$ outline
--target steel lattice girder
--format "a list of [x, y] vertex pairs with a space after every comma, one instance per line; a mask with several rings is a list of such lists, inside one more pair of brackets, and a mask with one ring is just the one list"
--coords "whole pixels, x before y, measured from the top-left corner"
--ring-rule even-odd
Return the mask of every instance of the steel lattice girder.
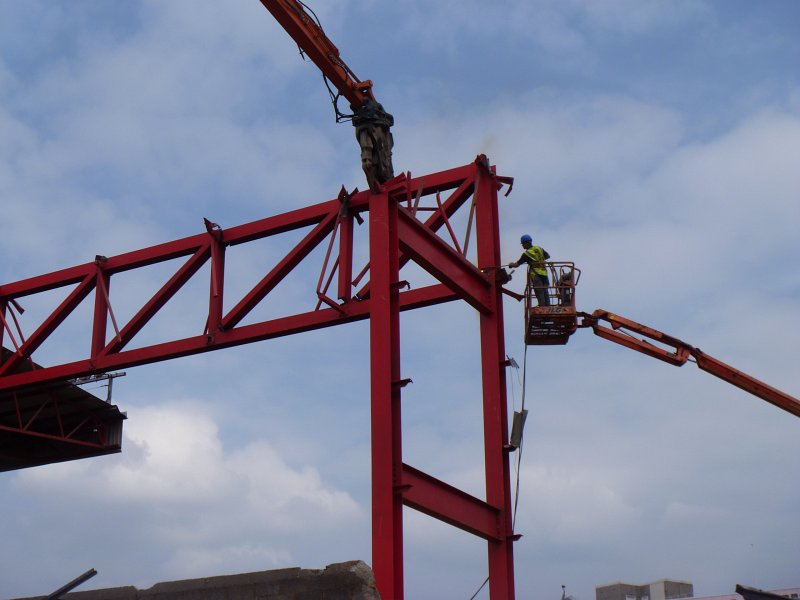
[[0, 471], [4, 471], [120, 452], [122, 439], [122, 422], [126, 417], [117, 407], [71, 384], [63, 383], [39, 389], [30, 389], [0, 395]]
[[[338, 201], [333, 200], [224, 230], [208, 232], [134, 251], [16, 282], [0, 285], [0, 316], [4, 315], [10, 302], [42, 292], [75, 286], [61, 303], [0, 366], [0, 392], [164, 360], [368, 318], [368, 305], [361, 303], [345, 303], [335, 310], [316, 310], [243, 326], [238, 325], [266, 295], [330, 233], [342, 206]], [[402, 310], [463, 298], [485, 311], [487, 304], [485, 276], [433, 234], [445, 221], [439, 211], [422, 224], [404, 210], [402, 248], [399, 258], [400, 267], [413, 257], [435, 272], [444, 284], [402, 292], [400, 304]], [[127, 350], [127, 346], [144, 327], [209, 260], [213, 266], [208, 319], [209, 331], [193, 337]], [[225, 315], [220, 315], [224, 290], [224, 248], [241, 244], [309, 226], [315, 228]], [[109, 307], [108, 290], [115, 274], [149, 266], [179, 258], [187, 258], [185, 262], [114, 336], [106, 336]], [[35, 360], [35, 352], [80, 303], [93, 293], [95, 297], [95, 313], [91, 328], [91, 352], [85, 359], [24, 372], [19, 367], [24, 361]], [[410, 189], [424, 195], [451, 190], [456, 190], [444, 204], [444, 213], [451, 215], [470, 198], [474, 184], [475, 164], [402, 181], [396, 185], [393, 196], [410, 196]], [[348, 206], [351, 214], [368, 210], [369, 192], [352, 195]], [[11, 337], [11, 328], [3, 319], [0, 323], [0, 343], [4, 334]], [[369, 300], [369, 282], [357, 295], [364, 300]]]
[[[6, 337], [14, 342], [15, 351], [0, 364], [0, 393], [71, 379], [370, 318], [373, 488], [373, 568], [383, 597], [403, 598], [402, 511], [403, 503], [487, 540], [491, 598], [514, 598], [513, 565], [505, 386], [505, 356], [500, 282], [480, 269], [500, 265], [497, 189], [512, 179], [497, 176], [482, 155], [472, 164], [416, 178], [402, 175], [387, 183], [380, 194], [358, 192], [286, 213], [224, 230], [206, 220], [206, 233], [107, 258], [98, 256], [94, 262], [0, 286], [0, 345]], [[462, 299], [478, 310], [480, 317], [486, 487], [486, 501], [475, 498], [402, 463], [401, 445], [399, 312]], [[327, 237], [340, 231], [337, 296], [345, 302], [318, 309], [243, 325], [242, 320]], [[207, 320], [203, 334], [136, 348], [128, 348], [142, 329], [209, 260], [211, 267]], [[311, 231], [224, 314], [226, 248], [310, 226]], [[112, 316], [110, 292], [113, 275], [180, 258], [186, 261], [115, 335], [108, 336], [107, 323]], [[76, 361], [26, 371], [37, 349], [91, 293], [95, 293], [89, 356]], [[7, 317], [20, 298], [73, 285], [60, 305], [25, 339], [17, 343]], [[478, 266], [467, 260], [453, 237], [455, 249], [435, 233], [444, 225], [453, 234], [448, 219], [471, 198], [475, 214]], [[370, 278], [351, 299], [352, 275], [353, 218], [366, 211], [370, 216]], [[411, 259], [440, 282], [402, 292], [398, 271]], [[419, 199], [436, 193], [437, 207], [423, 223], [416, 217]], [[437, 195], [451, 192], [443, 203]]]
[[[119, 452], [122, 440], [122, 423], [126, 417], [117, 407], [70, 383], [62, 382], [41, 387], [11, 392], [0, 393], [0, 472]], [[0, 347], [3, 356], [9, 356], [12, 352]]]

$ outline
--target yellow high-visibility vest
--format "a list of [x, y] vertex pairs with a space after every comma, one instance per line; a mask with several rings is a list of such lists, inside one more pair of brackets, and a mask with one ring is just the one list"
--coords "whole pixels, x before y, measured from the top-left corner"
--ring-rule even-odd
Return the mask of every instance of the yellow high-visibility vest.
[[531, 267], [531, 275], [536, 274], [547, 277], [547, 271], [544, 265], [545, 258], [544, 257], [544, 250], [538, 246], [532, 246], [524, 250], [524, 254], [528, 256], [532, 260]]

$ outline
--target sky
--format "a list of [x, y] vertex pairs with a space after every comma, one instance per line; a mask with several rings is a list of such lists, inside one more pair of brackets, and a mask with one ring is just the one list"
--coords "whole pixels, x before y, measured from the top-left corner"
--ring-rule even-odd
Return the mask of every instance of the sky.
[[[582, 273], [576, 296], [579, 310], [607, 309], [668, 333], [794, 396], [800, 396], [796, 343], [800, 329], [800, 200], [800, 4], [792, 0], [647, 0], [369, 1], [308, 2], [354, 72], [374, 82], [375, 95], [395, 118], [394, 170], [418, 176], [470, 163], [481, 152], [516, 184], [500, 205], [503, 260], [518, 258], [520, 234], [528, 233], [556, 259], [574, 261]], [[365, 188], [351, 125], [337, 124], [320, 74], [257, 0], [227, 1], [4, 0], [0, 6], [0, 285], [201, 232], [204, 216], [226, 228], [333, 198], [341, 186]], [[0, 497], [6, 513], [0, 537], [0, 598], [46, 594], [93, 567], [99, 572], [82, 590], [298, 566], [308, 569], [359, 558], [370, 564], [369, 323], [363, 322], [134, 369], [115, 381], [113, 402], [128, 415], [121, 454], [2, 474]], [[515, 554], [517, 598], [559, 598], [562, 584], [578, 600], [592, 600], [595, 586], [617, 581], [643, 583], [669, 578], [693, 582], [696, 596], [731, 593], [737, 583], [764, 589], [800, 587], [800, 423], [796, 418], [687, 364], [679, 370], [579, 330], [565, 346], [523, 348], [521, 305], [505, 298], [506, 351], [520, 366], [527, 359], [525, 406], [529, 410], [520, 465]], [[401, 315], [402, 373], [415, 382], [403, 390], [403, 461], [480, 497], [484, 493], [477, 319], [474, 309], [453, 303]], [[405, 508], [405, 597], [469, 600], [487, 575], [485, 542]], [[243, 292], [269, 270], [292, 241], [276, 241], [229, 251], [226, 287]], [[197, 281], [143, 335], [146, 342], [202, 332], [203, 281]], [[322, 257], [317, 252], [259, 308], [261, 316], [313, 305]], [[176, 264], [115, 277], [111, 300], [120, 321], [157, 289]], [[88, 310], [82, 307], [41, 350], [40, 364], [54, 364], [86, 351]], [[59, 299], [52, 293], [24, 299], [23, 329]], [[508, 369], [509, 412], [520, 408], [522, 369]], [[508, 287], [521, 292], [525, 276], [518, 271]]]

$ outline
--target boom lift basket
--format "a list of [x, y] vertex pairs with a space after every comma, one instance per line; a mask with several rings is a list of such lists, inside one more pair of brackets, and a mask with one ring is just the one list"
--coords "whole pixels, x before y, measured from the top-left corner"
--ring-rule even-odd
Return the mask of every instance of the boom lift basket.
[[[575, 268], [573, 262], [546, 262], [545, 267], [548, 272], [549, 285], [535, 289], [531, 277], [528, 278], [524, 296], [525, 308], [525, 342], [529, 345], [565, 345], [577, 328], [577, 314], [575, 306], [575, 289], [580, 277], [580, 270]], [[547, 299], [547, 305], [540, 306], [537, 300], [537, 291]]]

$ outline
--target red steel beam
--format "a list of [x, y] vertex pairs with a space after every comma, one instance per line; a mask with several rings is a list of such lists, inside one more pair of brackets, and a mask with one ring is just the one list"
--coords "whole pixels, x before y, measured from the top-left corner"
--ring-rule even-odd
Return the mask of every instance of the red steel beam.
[[[193, 236], [17, 282], [0, 286], [0, 315], [16, 298], [72, 285], [74, 290], [17, 351], [0, 366], [0, 393], [258, 341], [370, 318], [372, 455], [373, 563], [378, 588], [384, 598], [403, 599], [403, 543], [402, 516], [403, 504], [487, 539], [491, 598], [500, 600], [514, 598], [512, 539], [508, 456], [504, 449], [507, 437], [501, 284], [481, 272], [435, 233], [470, 197], [474, 195], [478, 267], [500, 265], [497, 189], [509, 179], [496, 178], [481, 156], [475, 163], [413, 179], [402, 175], [388, 184], [382, 194], [356, 193], [348, 198], [346, 210], [340, 200], [332, 200], [225, 230], [207, 221], [207, 232]], [[399, 312], [461, 299], [478, 309], [480, 320], [486, 486], [486, 501], [475, 498], [402, 463]], [[240, 323], [339, 223], [338, 296], [343, 304], [244, 325]], [[211, 263], [206, 331], [199, 335], [136, 348], [127, 347], [146, 324], [209, 259]], [[225, 315], [223, 305], [227, 247], [306, 227], [312, 230]], [[185, 262], [110, 341], [106, 342], [107, 319], [113, 316], [108, 295], [113, 274], [183, 257]], [[21, 364], [92, 290], [96, 290], [89, 358], [21, 372]], [[369, 212], [370, 281], [354, 299], [350, 293], [354, 236], [352, 220], [361, 212]], [[454, 190], [438, 212], [422, 222], [399, 202], [411, 199], [411, 189], [417, 197]], [[441, 283], [400, 292], [399, 271], [412, 259]]]
[[7, 302], [3, 300], [0, 300], [0, 354], [1, 354], [5, 339], [6, 328], [8, 325], [6, 318]]
[[337, 297], [341, 302], [347, 302], [351, 299], [352, 295], [351, 289], [353, 276], [353, 251], [354, 229], [354, 216], [351, 214], [340, 215], [339, 221], [340, 227], [339, 255]]
[[308, 235], [297, 245], [226, 315], [221, 324], [221, 329], [229, 329], [235, 326], [307, 256], [333, 229], [336, 219], [336, 213], [332, 212], [326, 215]]
[[[425, 221], [425, 226], [433, 232], [437, 231], [444, 223], [444, 218], [442, 212], [449, 217], [453, 215], [469, 198], [475, 188], [472, 173], [464, 173], [462, 168], [454, 171], [453, 175], [461, 179], [449, 180], [449, 186], [444, 184], [441, 188], [433, 187], [426, 178], [419, 178], [415, 180], [410, 180], [406, 188], [409, 192], [416, 183], [419, 196], [431, 193], [431, 189], [441, 191], [456, 187], [456, 189], [443, 204], [443, 211], [437, 211]], [[402, 268], [411, 258], [404, 253], [401, 248], [398, 265]], [[366, 298], [369, 294], [369, 282], [355, 295], [360, 298]]]
[[400, 489], [405, 505], [425, 514], [490, 541], [500, 542], [503, 529], [500, 524], [501, 509], [493, 506], [477, 498], [403, 463], [402, 472], [402, 482]]
[[106, 335], [108, 316], [110, 305], [109, 299], [110, 289], [110, 275], [102, 271], [100, 265], [97, 265], [98, 272], [97, 277], [98, 284], [95, 291], [95, 299], [90, 356], [96, 356], [102, 350], [106, 342]]
[[[339, 204], [335, 199], [316, 204], [227, 229], [223, 233], [223, 239], [226, 245], [231, 246], [241, 244], [317, 224], [332, 212], [338, 211]], [[194, 254], [199, 248], [208, 245], [208, 233], [200, 233], [195, 235], [110, 257], [104, 261], [103, 270], [110, 275]], [[7, 298], [18, 298], [54, 289], [79, 282], [95, 272], [95, 263], [91, 262], [15, 282], [0, 285], [0, 300]], [[366, 192], [353, 195], [350, 206], [357, 210], [365, 210], [369, 196]]]
[[[4, 306], [10, 300], [79, 283], [77, 288], [31, 337], [17, 355], [0, 366], [1, 373], [12, 378], [0, 378], [0, 389], [10, 389], [23, 379], [35, 384], [37, 375], [25, 375], [18, 377], [13, 372], [23, 358], [28, 357], [95, 286], [100, 276], [106, 291], [110, 289], [111, 275], [183, 257], [189, 257], [186, 262], [110, 341], [106, 342], [106, 322], [111, 310], [107, 297], [97, 288], [91, 340], [91, 361], [71, 363], [72, 367], [58, 368], [63, 373], [79, 371], [83, 374], [102, 372], [102, 365], [125, 364], [120, 358], [109, 358], [119, 353], [186, 282], [216, 253], [212, 268], [213, 278], [210, 291], [208, 324], [212, 326], [220, 321], [217, 313], [222, 305], [224, 274], [224, 248], [308, 226], [317, 226], [296, 251], [288, 256], [221, 321], [221, 329], [232, 329], [268, 291], [309, 252], [313, 244], [332, 223], [341, 206], [339, 200], [331, 200], [225, 230], [200, 234], [107, 258], [101, 256], [94, 262], [0, 286], [0, 301]], [[445, 204], [445, 210], [450, 214], [467, 199], [474, 175], [474, 164], [413, 179], [398, 179], [390, 193], [396, 196], [410, 186], [423, 195], [453, 189], [457, 190]], [[186, 346], [192, 346], [191, 352], [199, 351], [196, 344], [179, 343], [180, 350], [161, 345], [135, 352], [137, 365], [187, 354]], [[351, 195], [348, 205], [350, 215], [367, 210], [370, 194], [362, 192]], [[442, 220], [438, 215], [426, 222], [435, 228]], [[479, 296], [472, 293], [472, 301], [480, 305]], [[220, 336], [219, 330], [210, 334], [229, 339], [237, 336]], [[428, 241], [439, 246], [438, 254], [446, 253], [438, 243]], [[426, 235], [415, 230], [415, 236]], [[428, 257], [430, 264], [439, 264]]]
[[[508, 440], [508, 424], [505, 371], [506, 363], [502, 301], [502, 287], [495, 277], [491, 279], [492, 312], [480, 312], [480, 332], [484, 438], [484, 463], [486, 482], [486, 501], [489, 505], [501, 508], [498, 517], [500, 527], [499, 540], [490, 540], [488, 544], [489, 582], [491, 598], [513, 599], [515, 593], [513, 551], [514, 534], [512, 524], [510, 477], [508, 455], [505, 448]], [[497, 199], [498, 182], [485, 157], [479, 157], [476, 161], [475, 207], [476, 211], [476, 239], [478, 267], [485, 268], [501, 264], [499, 228], [499, 213]]]
[[97, 272], [85, 276], [79, 284], [44, 322], [25, 342], [21, 344], [19, 349], [0, 366], [0, 377], [12, 372], [20, 363], [31, 355], [45, 340], [71, 313], [93, 289], [96, 283]]
[[157, 313], [207, 261], [211, 253], [211, 245], [208, 239], [207, 243], [199, 247], [195, 252], [159, 290], [131, 319], [122, 329], [117, 337], [111, 340], [98, 355], [92, 357], [96, 362], [100, 357], [118, 353]]
[[206, 332], [216, 331], [222, 328], [224, 289], [225, 255], [226, 247], [223, 240], [222, 230], [208, 226], [208, 232], [210, 237], [211, 275], [209, 289], [209, 308]]
[[369, 243], [371, 264], [370, 331], [371, 435], [372, 459], [372, 565], [378, 589], [383, 598], [403, 599], [403, 549], [402, 498], [398, 490], [402, 465], [401, 437], [400, 381], [398, 204], [383, 193], [371, 197]]
[[[34, 437], [58, 442], [66, 444], [100, 450], [107, 448], [105, 441], [100, 438], [102, 430], [98, 429], [98, 442], [93, 442], [77, 439], [68, 435], [57, 435], [40, 432], [34, 430], [3, 425], [0, 425], [0, 431], [24, 435], [27, 437]], [[75, 431], [70, 432], [73, 436]]]
[[490, 286], [488, 279], [473, 265], [422, 224], [405, 209], [399, 209], [400, 246], [405, 254], [454, 291], [464, 300], [483, 313], [491, 313], [494, 307], [489, 294]]
[[[326, 308], [241, 326], [226, 331], [218, 332], [210, 339], [206, 334], [103, 355], [95, 358], [44, 367], [31, 371], [0, 376], [0, 391], [8, 391], [56, 381], [61, 381], [123, 368], [138, 366], [295, 334], [353, 322], [369, 318], [370, 301], [361, 301], [344, 305], [338, 310]], [[457, 296], [443, 284], [436, 284], [426, 287], [405, 291], [400, 294], [400, 311], [410, 310], [458, 300]]]
[[[7, 302], [0, 300], [0, 359], [2, 359], [4, 353], [3, 351], [5, 339], [5, 333], [8, 326], [8, 322], [6, 320], [6, 316]], [[14, 339], [13, 343], [16, 350], [16, 342]], [[12, 339], [13, 341], [13, 334]]]

